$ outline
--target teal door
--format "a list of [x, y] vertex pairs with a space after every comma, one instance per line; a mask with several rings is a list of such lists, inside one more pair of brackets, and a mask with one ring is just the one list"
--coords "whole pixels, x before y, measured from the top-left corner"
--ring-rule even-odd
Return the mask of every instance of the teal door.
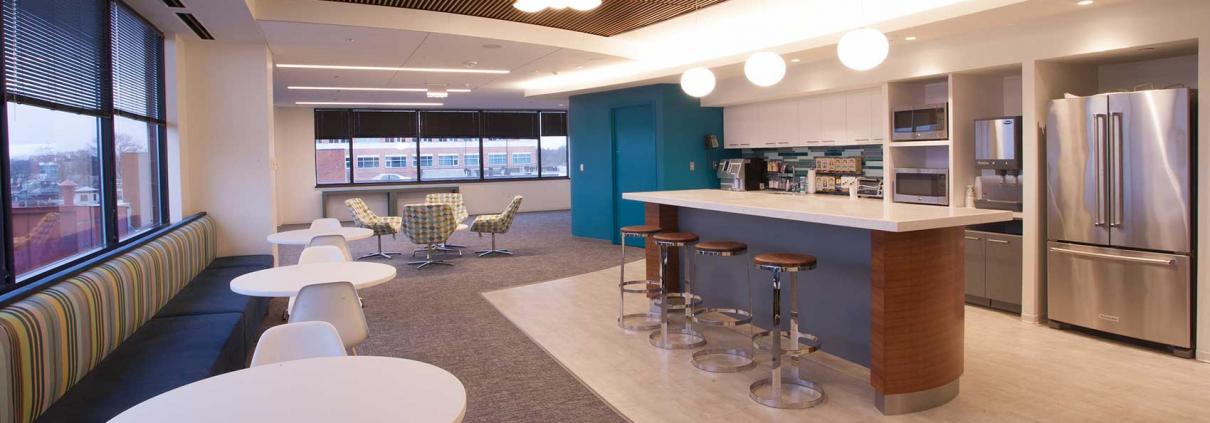
[[[619, 242], [618, 230], [623, 226], [643, 224], [644, 220], [644, 203], [621, 199], [621, 194], [627, 192], [652, 191], [657, 190], [656, 177], [655, 119], [652, 104], [642, 105], [614, 108], [612, 112], [612, 128], [614, 152], [614, 225], [613, 238], [615, 242]], [[629, 242], [628, 245], [643, 247], [641, 240], [636, 239]]]

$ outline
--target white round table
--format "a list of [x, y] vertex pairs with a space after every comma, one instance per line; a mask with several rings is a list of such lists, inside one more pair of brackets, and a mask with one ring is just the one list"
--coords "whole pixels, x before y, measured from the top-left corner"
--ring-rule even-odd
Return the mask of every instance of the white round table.
[[208, 422], [243, 422], [254, 423], [277, 422], [303, 423], [320, 422], [401, 422], [456, 423], [462, 421], [466, 407], [466, 392], [461, 382], [449, 372], [427, 363], [397, 358], [365, 356], [305, 359], [265, 365], [228, 373], [198, 381], [156, 396], [125, 411], [112, 419], [110, 423]]
[[348, 281], [358, 290], [378, 285], [391, 280], [396, 276], [396, 268], [388, 264], [367, 262], [326, 262], [283, 266], [247, 273], [233, 279], [230, 284], [232, 291], [244, 295], [262, 297], [294, 297], [302, 287], [313, 284]]
[[313, 237], [323, 235], [342, 235], [348, 241], [352, 241], [370, 238], [374, 234], [372, 229], [352, 227], [340, 227], [342, 228], [324, 229], [303, 229], [286, 231], [270, 234], [267, 238], [268, 242], [275, 244], [288, 245], [307, 245]]

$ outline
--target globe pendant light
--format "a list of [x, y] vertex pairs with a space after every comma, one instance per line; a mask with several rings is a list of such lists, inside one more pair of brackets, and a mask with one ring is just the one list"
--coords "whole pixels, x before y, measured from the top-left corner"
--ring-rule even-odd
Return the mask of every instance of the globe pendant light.
[[776, 84], [781, 81], [785, 74], [786, 70], [786, 66], [782, 57], [776, 54], [769, 52], [758, 52], [749, 57], [745, 64], [744, 69], [745, 74], [748, 80], [757, 86], [768, 87]]
[[840, 61], [848, 68], [859, 71], [865, 71], [875, 68], [885, 60], [889, 51], [889, 41], [883, 33], [875, 29], [869, 28], [861, 28], [846, 33], [840, 40], [837, 46], [837, 53]]
[[711, 93], [715, 87], [716, 81], [714, 74], [708, 69], [700, 67], [696, 67], [688, 70], [683, 73], [680, 82], [683, 91], [687, 94], [693, 97], [703, 97]]
[[528, 13], [534, 13], [542, 11], [547, 7], [548, 3], [546, 0], [517, 0], [513, 6], [520, 11]]
[[560, 10], [568, 7], [570, 3], [570, 0], [548, 0], [548, 7], [555, 10]]

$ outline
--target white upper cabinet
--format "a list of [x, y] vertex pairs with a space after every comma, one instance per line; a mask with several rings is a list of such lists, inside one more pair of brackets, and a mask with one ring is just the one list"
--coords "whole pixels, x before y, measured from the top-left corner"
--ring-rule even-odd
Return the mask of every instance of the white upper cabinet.
[[724, 140], [726, 148], [780, 148], [809, 146], [883, 144], [888, 132], [887, 123], [888, 109], [880, 88], [819, 95], [790, 100], [726, 107], [724, 113]]
[[872, 130], [871, 125], [871, 98], [869, 90], [862, 90], [845, 93], [846, 126], [844, 142], [850, 144], [866, 144], [870, 142], [871, 134]]

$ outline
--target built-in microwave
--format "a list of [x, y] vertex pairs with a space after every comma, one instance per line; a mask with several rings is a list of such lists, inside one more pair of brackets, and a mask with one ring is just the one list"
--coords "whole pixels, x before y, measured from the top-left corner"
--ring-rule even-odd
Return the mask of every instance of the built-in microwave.
[[949, 138], [948, 129], [947, 103], [940, 103], [922, 106], [904, 107], [894, 108], [892, 117], [893, 125], [892, 141], [907, 141], [944, 140]]
[[948, 169], [922, 168], [896, 168], [895, 173], [893, 200], [897, 202], [936, 205], [949, 205]]

